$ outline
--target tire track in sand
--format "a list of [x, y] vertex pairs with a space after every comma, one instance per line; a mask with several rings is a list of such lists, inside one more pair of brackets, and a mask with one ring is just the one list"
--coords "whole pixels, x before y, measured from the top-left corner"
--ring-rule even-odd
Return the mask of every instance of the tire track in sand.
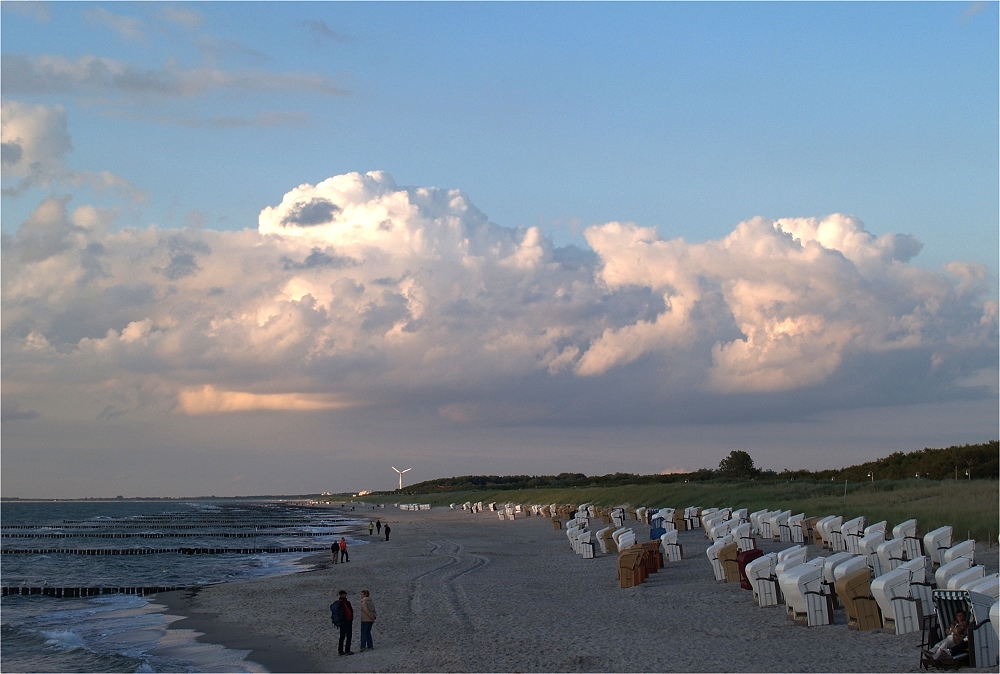
[[482, 555], [466, 553], [463, 545], [450, 541], [443, 541], [442, 543], [432, 542], [431, 555], [437, 557], [445, 557], [446, 561], [409, 578], [409, 613], [415, 617], [430, 614], [436, 620], [459, 623], [468, 626], [470, 621], [469, 603], [464, 591], [456, 585], [457, 580], [484, 567], [489, 563], [489, 559]]

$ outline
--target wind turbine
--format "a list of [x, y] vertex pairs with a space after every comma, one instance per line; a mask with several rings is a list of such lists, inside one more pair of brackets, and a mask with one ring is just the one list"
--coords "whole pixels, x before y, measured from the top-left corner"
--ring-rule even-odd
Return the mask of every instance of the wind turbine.
[[413, 468], [409, 468], [401, 471], [394, 466], [392, 466], [393, 470], [397, 472], [399, 475], [399, 488], [401, 491], [402, 487], [402, 474], [411, 470]]

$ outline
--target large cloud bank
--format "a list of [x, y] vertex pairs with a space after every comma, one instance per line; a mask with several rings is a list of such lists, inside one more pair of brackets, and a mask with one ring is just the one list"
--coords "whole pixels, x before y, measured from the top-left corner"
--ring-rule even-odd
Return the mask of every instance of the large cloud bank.
[[651, 422], [695, 399], [723, 409], [734, 400], [811, 400], [814, 408], [848, 405], [859, 394], [870, 404], [996, 394], [998, 307], [988, 297], [988, 277], [982, 266], [955, 263], [939, 273], [911, 264], [921, 245], [909, 235], [870, 235], [859, 220], [846, 216], [745, 221], [721, 240], [698, 243], [663, 239], [653, 230], [614, 221], [585, 231], [592, 251], [555, 247], [538, 228], [516, 229], [493, 225], [460, 191], [397, 186], [386, 172], [337, 176], [288, 191], [281, 203], [263, 210], [257, 230], [115, 229], [113, 213], [49, 198], [3, 244], [3, 368], [5, 417], [17, 419], [52, 416], [108, 419], [131, 413], [197, 415], [267, 409], [319, 413], [353, 407], [424, 405], [446, 420], [460, 422], [483, 418], [538, 422], [565, 417], [572, 400], [588, 399], [569, 415], [584, 419], [623, 399], [642, 408], [637, 416]]

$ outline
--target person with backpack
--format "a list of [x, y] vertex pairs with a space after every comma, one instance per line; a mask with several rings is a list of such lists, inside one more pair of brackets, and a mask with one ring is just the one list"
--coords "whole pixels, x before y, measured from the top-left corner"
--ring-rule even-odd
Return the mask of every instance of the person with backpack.
[[371, 634], [373, 623], [377, 616], [374, 605], [370, 597], [369, 590], [365, 589], [361, 593], [362, 597], [360, 609], [361, 633], [360, 652], [373, 649], [373, 644]]
[[353, 608], [350, 602], [347, 598], [347, 592], [344, 590], [339, 590], [339, 600], [330, 605], [331, 613], [331, 619], [335, 627], [339, 628], [338, 655], [352, 655], [355, 653], [350, 650], [351, 645], [353, 622]]

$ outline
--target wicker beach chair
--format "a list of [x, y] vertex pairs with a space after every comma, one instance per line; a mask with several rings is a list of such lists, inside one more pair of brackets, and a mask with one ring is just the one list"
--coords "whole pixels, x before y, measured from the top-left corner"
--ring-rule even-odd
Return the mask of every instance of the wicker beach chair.
[[[965, 664], [979, 668], [996, 668], [998, 664], [997, 634], [989, 617], [991, 598], [980, 594], [962, 590], [935, 590], [932, 595], [936, 614], [927, 618], [922, 632], [921, 655], [920, 665], [925, 668], [934, 667], [956, 668]], [[936, 660], [931, 655], [931, 650], [943, 637], [943, 627], [951, 624], [960, 610], [965, 611], [969, 625], [967, 649], [963, 653], [954, 648], [950, 657], [945, 654]]]
[[726, 582], [740, 582], [740, 575], [737, 557], [739, 553], [739, 545], [735, 542], [731, 542], [720, 549], [718, 553], [718, 558], [723, 570], [723, 577]]
[[898, 568], [874, 579], [871, 583], [871, 593], [878, 603], [882, 613], [884, 628], [897, 634], [904, 634], [920, 630], [918, 611], [918, 600], [912, 597], [910, 590], [911, 571], [907, 569]]
[[845, 575], [837, 581], [837, 591], [848, 617], [848, 628], [861, 631], [882, 628], [882, 621], [880, 610], [876, 601], [871, 595], [870, 589], [871, 577], [871, 571], [867, 568], [862, 568]]

